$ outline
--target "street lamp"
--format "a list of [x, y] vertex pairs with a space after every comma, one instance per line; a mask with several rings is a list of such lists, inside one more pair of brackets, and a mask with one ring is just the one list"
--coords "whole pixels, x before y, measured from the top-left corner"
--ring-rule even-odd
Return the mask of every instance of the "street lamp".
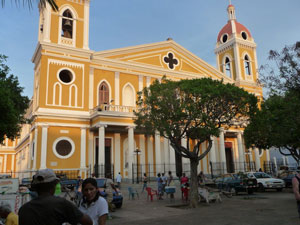
[[137, 147], [136, 150], [133, 152], [136, 154], [137, 164], [137, 183], [139, 183], [139, 172], [138, 167], [139, 161], [138, 160], [138, 156], [141, 152], [141, 149], [140, 151]]

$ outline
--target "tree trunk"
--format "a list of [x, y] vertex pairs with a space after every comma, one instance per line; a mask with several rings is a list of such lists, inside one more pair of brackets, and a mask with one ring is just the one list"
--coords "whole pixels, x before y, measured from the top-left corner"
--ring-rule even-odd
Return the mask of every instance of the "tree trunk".
[[190, 207], [195, 208], [198, 206], [198, 184], [197, 173], [197, 169], [199, 161], [196, 159], [190, 158], [190, 177], [191, 175], [190, 184], [190, 190], [189, 194], [190, 202]]

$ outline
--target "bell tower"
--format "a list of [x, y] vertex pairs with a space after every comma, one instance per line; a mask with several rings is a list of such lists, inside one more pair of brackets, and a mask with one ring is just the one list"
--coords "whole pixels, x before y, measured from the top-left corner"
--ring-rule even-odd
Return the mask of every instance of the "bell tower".
[[89, 14], [90, 0], [57, 0], [58, 10], [57, 12], [53, 11], [51, 7], [48, 3], [45, 8], [40, 8], [39, 33], [39, 37], [38, 39], [40, 43], [51, 43], [71, 47], [84, 49], [89, 50]]
[[227, 24], [222, 28], [218, 35], [216, 44], [215, 51], [217, 62], [217, 66], [220, 71], [224, 73], [235, 81], [237, 85], [248, 84], [252, 83], [252, 85], [257, 82], [258, 76], [258, 71], [256, 51], [256, 45], [252, 36], [249, 30], [243, 25], [236, 20], [235, 7], [230, 3], [227, 8], [228, 20]]

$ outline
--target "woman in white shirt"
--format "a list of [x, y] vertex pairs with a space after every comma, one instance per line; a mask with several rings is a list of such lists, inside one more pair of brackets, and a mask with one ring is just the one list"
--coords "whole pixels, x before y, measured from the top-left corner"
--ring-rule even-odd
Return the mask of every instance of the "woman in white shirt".
[[83, 198], [80, 203], [79, 208], [82, 212], [89, 215], [93, 221], [93, 225], [105, 225], [106, 220], [108, 212], [108, 206], [107, 202], [104, 198], [100, 196], [97, 185], [97, 181], [93, 178], [88, 178], [83, 181], [82, 186], [82, 190]]

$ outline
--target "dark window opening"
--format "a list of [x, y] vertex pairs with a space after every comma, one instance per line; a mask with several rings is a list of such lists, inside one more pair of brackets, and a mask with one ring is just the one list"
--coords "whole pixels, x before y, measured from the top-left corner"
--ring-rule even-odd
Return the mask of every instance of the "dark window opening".
[[225, 43], [227, 41], [228, 37], [227, 33], [226, 35], [225, 33], [222, 37], [222, 42]]
[[227, 76], [231, 78], [231, 69], [230, 62], [229, 58], [226, 57], [225, 62], [225, 71]]
[[250, 64], [250, 62], [248, 57], [247, 54], [244, 58], [245, 73], [248, 75], [251, 75]]
[[62, 82], [66, 83], [70, 83], [73, 79], [73, 76], [71, 72], [67, 70], [62, 70], [59, 74], [59, 78]]
[[246, 40], [247, 40], [247, 33], [246, 32], [242, 32], [241, 34], [243, 39]]
[[60, 140], [56, 145], [56, 151], [59, 155], [63, 156], [67, 156], [72, 150], [72, 146], [70, 142], [66, 140]]
[[106, 82], [102, 82], [100, 85], [99, 90], [99, 105], [104, 104], [108, 104], [109, 102], [109, 90], [108, 86]]
[[63, 13], [62, 26], [62, 37], [68, 38], [72, 38], [73, 32], [73, 20], [72, 13], [68, 9]]

